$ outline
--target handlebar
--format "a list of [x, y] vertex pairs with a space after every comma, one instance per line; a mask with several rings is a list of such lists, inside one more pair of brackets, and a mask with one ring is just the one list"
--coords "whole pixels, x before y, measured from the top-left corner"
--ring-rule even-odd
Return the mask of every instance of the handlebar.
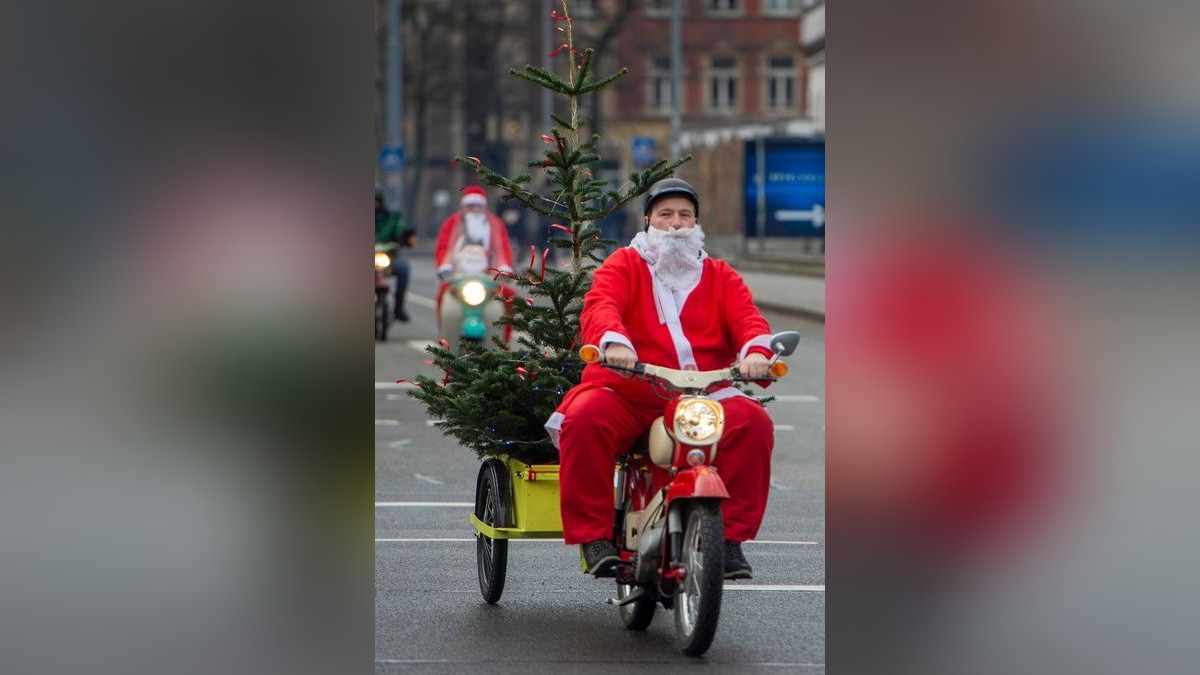
[[606, 363], [602, 351], [594, 345], [586, 345], [579, 350], [581, 358], [587, 363], [595, 363], [616, 371], [628, 372], [636, 376], [658, 379], [679, 390], [702, 390], [723, 382], [774, 382], [787, 373], [787, 365], [781, 361], [776, 361], [771, 367], [772, 374], [764, 377], [748, 377], [735, 370], [736, 365], [724, 369], [705, 371], [673, 369], [637, 361], [632, 368]]
[[[628, 372], [637, 376], [654, 377], [665, 379], [664, 375], [674, 373], [685, 373], [690, 375], [707, 376], [713, 376], [717, 374], [728, 374], [717, 382], [727, 381], [734, 382], [776, 382], [779, 378], [771, 375], [760, 377], [749, 377], [736, 370], [737, 363], [728, 368], [712, 371], [680, 370], [672, 369], [636, 361], [634, 367], [627, 367], [608, 363], [602, 359], [598, 364], [610, 370]], [[710, 379], [707, 377], [700, 377], [696, 379]]]

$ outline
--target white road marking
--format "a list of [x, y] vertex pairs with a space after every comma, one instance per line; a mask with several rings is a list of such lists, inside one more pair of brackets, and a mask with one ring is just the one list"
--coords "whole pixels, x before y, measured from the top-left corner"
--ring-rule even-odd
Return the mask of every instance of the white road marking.
[[441, 542], [474, 542], [475, 538], [376, 538], [375, 543], [418, 543]]
[[[473, 503], [467, 502], [375, 502], [376, 508], [387, 507], [472, 507]], [[819, 542], [812, 541], [752, 540], [744, 543], [748, 545], [819, 545]], [[473, 539], [451, 538], [394, 539], [378, 539], [374, 541], [391, 541], [395, 542], [414, 541], [473, 541]], [[521, 540], [526, 541], [561, 542], [565, 540], [561, 538], [553, 539], [538, 539]]]
[[400, 382], [376, 381], [373, 386], [377, 390], [398, 390], [417, 389], [417, 384], [410, 382]]
[[[375, 543], [420, 543], [443, 542], [474, 542], [475, 538], [375, 538]], [[510, 539], [509, 542], [546, 543], [563, 543], [564, 539], [560, 538], [556, 539], [547, 539], [539, 538], [537, 539]]]
[[426, 347], [435, 345], [438, 343], [433, 340], [407, 340], [406, 343], [409, 347], [417, 351], [425, 352]]
[[[445, 659], [374, 659], [376, 664], [446, 664], [452, 663], [461, 664], [481, 664], [483, 661], [464, 659], [455, 660]], [[748, 662], [743, 665], [754, 667], [808, 668], [826, 668], [825, 663], [778, 662]]]
[[780, 402], [819, 402], [820, 398], [818, 396], [810, 395], [775, 395], [775, 401]]
[[390, 419], [375, 419], [375, 426], [399, 426], [400, 422], [398, 420]]
[[770, 482], [770, 487], [781, 490], [790, 490], [791, 488], [778, 482], [772, 478]]
[[386, 394], [386, 400], [393, 401], [404, 400], [408, 399], [408, 396], [399, 394]]
[[406, 295], [406, 300], [411, 301], [418, 305], [431, 309], [436, 309], [437, 304], [434, 299], [429, 298], [409, 292]]
[[386, 501], [380, 502], [376, 501], [375, 508], [400, 507], [472, 507], [474, 503], [468, 502], [443, 502], [421, 501]]
[[441, 485], [445, 483], [435, 478], [418, 473], [412, 475], [419, 480], [433, 484]]
[[807, 585], [787, 584], [765, 585], [753, 585], [727, 584], [723, 587], [725, 591], [793, 591], [816, 592], [825, 592], [825, 585]]
[[778, 424], [773, 426], [776, 431], [792, 431], [796, 428], [792, 425], [778, 425]]
[[389, 447], [396, 449], [398, 449], [411, 443], [411, 439], [400, 439], [389, 444]]

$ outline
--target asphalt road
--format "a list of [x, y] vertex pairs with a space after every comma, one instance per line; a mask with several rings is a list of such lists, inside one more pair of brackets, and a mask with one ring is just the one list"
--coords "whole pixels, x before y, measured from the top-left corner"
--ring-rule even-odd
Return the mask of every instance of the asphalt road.
[[388, 343], [376, 344], [376, 423], [376, 615], [375, 666], [376, 673], [676, 672], [706, 665], [723, 673], [756, 671], [821, 673], [825, 671], [824, 326], [781, 314], [765, 313], [774, 330], [798, 329], [804, 335], [798, 351], [788, 359], [791, 374], [770, 389], [781, 399], [768, 406], [776, 427], [771, 497], [759, 538], [743, 547], [754, 569], [754, 579], [727, 583], [718, 633], [710, 650], [701, 658], [686, 657], [674, 647], [673, 615], [660, 607], [649, 630], [642, 633], [627, 631], [607, 599], [616, 595], [612, 580], [596, 580], [579, 572], [578, 549], [553, 540], [515, 540], [511, 543], [506, 588], [498, 606], [485, 605], [478, 590], [473, 529], [468, 521], [478, 467], [474, 454], [427, 424], [423, 407], [393, 382], [422, 372], [435, 375], [421, 347], [437, 337], [432, 302], [435, 284], [430, 258], [414, 258], [408, 324], [394, 324]]

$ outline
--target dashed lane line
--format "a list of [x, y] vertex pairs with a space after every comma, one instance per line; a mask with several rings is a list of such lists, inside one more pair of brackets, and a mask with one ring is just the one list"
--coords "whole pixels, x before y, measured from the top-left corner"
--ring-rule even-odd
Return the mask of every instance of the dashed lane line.
[[453, 508], [472, 507], [475, 505], [471, 502], [445, 502], [423, 501], [375, 501], [375, 508], [417, 507], [449, 507]]
[[408, 382], [375, 381], [374, 386], [375, 390], [402, 390], [417, 389], [416, 383]]

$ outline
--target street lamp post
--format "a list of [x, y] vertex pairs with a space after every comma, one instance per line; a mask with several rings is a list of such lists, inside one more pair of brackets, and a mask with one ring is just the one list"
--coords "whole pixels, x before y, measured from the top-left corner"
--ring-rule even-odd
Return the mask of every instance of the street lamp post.
[[671, 83], [671, 127], [670, 134], [671, 160], [679, 157], [681, 153], [681, 109], [682, 105], [681, 96], [682, 51], [681, 40], [681, 0], [673, 0], [670, 35]]
[[403, 80], [403, 47], [401, 31], [402, 0], [388, 0], [387, 25], [386, 137], [385, 143], [389, 148], [398, 149], [399, 162], [393, 161], [383, 168], [386, 197], [389, 208], [394, 211], [401, 211], [403, 207], [403, 159], [404, 153], [402, 96]]

